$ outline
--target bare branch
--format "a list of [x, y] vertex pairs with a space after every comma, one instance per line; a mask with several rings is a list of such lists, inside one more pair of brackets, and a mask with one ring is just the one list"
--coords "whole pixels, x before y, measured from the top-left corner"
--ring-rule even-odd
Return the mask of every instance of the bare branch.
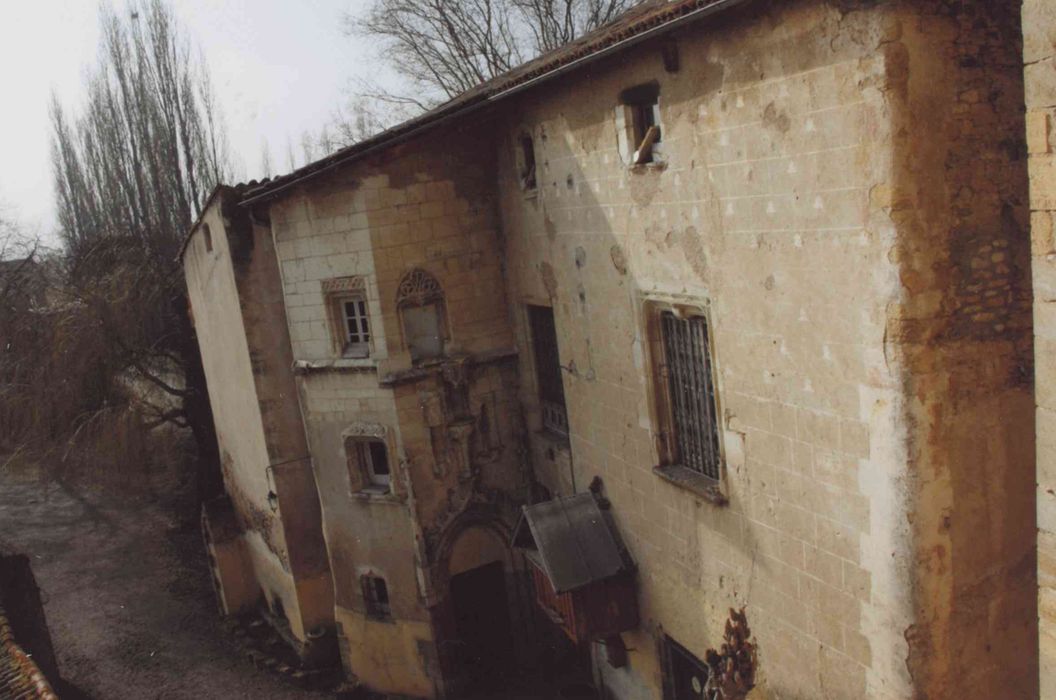
[[345, 14], [346, 33], [379, 41], [382, 47], [380, 58], [411, 88], [403, 93], [404, 99], [424, 106], [459, 94], [514, 67], [527, 59], [556, 48], [591, 30], [608, 23], [637, 0], [437, 0], [375, 0], [363, 15]]

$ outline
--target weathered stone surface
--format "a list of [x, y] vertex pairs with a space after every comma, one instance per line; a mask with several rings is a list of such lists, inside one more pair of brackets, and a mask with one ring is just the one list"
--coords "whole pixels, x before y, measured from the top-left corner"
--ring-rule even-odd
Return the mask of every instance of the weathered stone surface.
[[1040, 629], [1040, 697], [1056, 696], [1056, 563], [1056, 411], [1056, 260], [1056, 242], [1054, 238], [1053, 211], [1056, 207], [1056, 159], [1053, 155], [1053, 106], [1056, 101], [1056, 6], [1044, 0], [1026, 0], [1022, 6], [1027, 113], [1027, 133], [1029, 149], [1030, 189], [1034, 286], [1036, 419], [1037, 437], [1037, 498], [1039, 607]]
[[[689, 25], [677, 34], [681, 69], [664, 72], [657, 47], [647, 42], [523, 94], [491, 111], [341, 167], [278, 196], [269, 205], [294, 360], [316, 369], [297, 378], [333, 569], [339, 642], [347, 670], [375, 690], [429, 696], [447, 679], [451, 577], [483, 563], [502, 561], [511, 580], [519, 571], [499, 537], [530, 494], [579, 492], [597, 475], [638, 568], [643, 627], [625, 635], [632, 663], [617, 670], [598, 659], [599, 674], [618, 698], [659, 696], [664, 671], [658, 645], [667, 635], [700, 657], [721, 638], [728, 608], [745, 606], [760, 649], [760, 692], [777, 697], [1032, 697], [1038, 693], [1037, 639], [1038, 577], [1051, 582], [1048, 553], [1035, 561], [1035, 502], [1046, 538], [1051, 496], [1036, 484], [1029, 223], [1034, 220], [1034, 290], [1055, 286], [1050, 199], [1056, 197], [1050, 122], [1045, 112], [1031, 111], [1028, 179], [1018, 8], [1001, 3], [928, 0], [847, 3], [801, 0]], [[723, 468], [719, 499], [661, 477], [667, 408], [655, 316], [660, 307], [706, 318], [716, 383]], [[412, 364], [399, 288], [408, 271], [424, 269], [442, 289], [445, 362]], [[545, 432], [527, 306], [553, 308], [569, 434], [567, 440]], [[372, 331], [370, 358], [337, 358], [327, 280], [361, 278]], [[381, 427], [394, 473], [390, 493], [362, 493], [344, 440], [362, 422]], [[624, 91], [656, 81], [662, 138], [651, 163], [632, 164]], [[392, 620], [371, 617], [359, 581], [366, 574], [387, 580]], [[1054, 86], [1041, 61], [1027, 67], [1028, 99], [1043, 103]], [[524, 134], [534, 140], [536, 186], [528, 191], [518, 167]], [[1056, 322], [1035, 308], [1039, 334], [1056, 333]], [[1048, 615], [1049, 583], [1042, 584], [1042, 615]]]

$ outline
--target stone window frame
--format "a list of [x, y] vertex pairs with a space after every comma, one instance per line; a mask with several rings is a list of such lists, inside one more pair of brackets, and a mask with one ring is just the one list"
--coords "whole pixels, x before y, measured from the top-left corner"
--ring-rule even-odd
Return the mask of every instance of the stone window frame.
[[[649, 295], [642, 299], [643, 337], [646, 348], [649, 407], [654, 444], [659, 462], [652, 469], [659, 477], [688, 490], [717, 505], [726, 505], [728, 501], [727, 467], [728, 463], [725, 444], [722, 400], [723, 392], [719, 360], [716, 348], [713, 317], [710, 299], [703, 297]], [[670, 312], [679, 318], [701, 318], [706, 325], [708, 336], [708, 355], [710, 359], [715, 421], [714, 430], [719, 452], [718, 480], [680, 464], [675, 438], [673, 400], [666, 370], [667, 360], [661, 323], [664, 312]]]
[[[366, 281], [363, 276], [349, 276], [324, 280], [321, 284], [330, 334], [332, 351], [335, 356], [342, 358], [366, 359], [374, 355], [375, 325], [371, 317]], [[363, 304], [367, 329], [368, 340], [355, 343], [350, 342], [344, 305], [350, 302], [358, 302]]]
[[[381, 497], [394, 497], [397, 482], [396, 473], [395, 450], [390, 430], [382, 424], [369, 422], [355, 422], [341, 432], [341, 445], [345, 456], [350, 494], [354, 496]], [[380, 444], [384, 447], [389, 474], [387, 482], [377, 480], [366, 460], [371, 458], [368, 451], [370, 443]]]
[[447, 312], [446, 298], [442, 286], [436, 276], [422, 267], [414, 267], [402, 277], [397, 289], [396, 308], [403, 347], [410, 353], [405, 314], [408, 308], [423, 308], [435, 304], [441, 343], [441, 351], [437, 357], [412, 358], [412, 363], [416, 365], [439, 361], [445, 357], [451, 340], [450, 325]]
[[[662, 113], [660, 97], [660, 84], [656, 81], [651, 81], [627, 88], [620, 93], [619, 102], [615, 109], [618, 147], [622, 160], [630, 167], [661, 167], [665, 165], [662, 137], [663, 133]], [[649, 143], [647, 152], [639, 155], [650, 125], [655, 125], [657, 129], [656, 140]], [[650, 110], [646, 116], [645, 109]]]

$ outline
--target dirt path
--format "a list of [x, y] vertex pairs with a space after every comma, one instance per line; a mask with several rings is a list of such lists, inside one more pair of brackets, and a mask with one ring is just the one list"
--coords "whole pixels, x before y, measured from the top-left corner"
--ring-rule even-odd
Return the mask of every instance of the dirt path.
[[0, 471], [0, 536], [31, 557], [63, 677], [94, 700], [273, 698], [278, 700], [333, 697], [294, 688], [280, 679], [255, 668], [239, 654], [232, 639], [221, 629], [195, 518], [177, 518], [175, 505], [161, 505], [154, 499], [83, 493], [55, 482], [45, 483], [38, 476]]

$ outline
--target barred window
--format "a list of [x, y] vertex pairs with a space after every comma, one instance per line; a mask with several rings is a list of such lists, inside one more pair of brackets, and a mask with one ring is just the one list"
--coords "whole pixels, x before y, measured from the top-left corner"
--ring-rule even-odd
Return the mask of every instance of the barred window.
[[716, 406], [716, 396], [707, 320], [702, 316], [679, 317], [669, 310], [660, 313], [660, 321], [664, 359], [663, 373], [666, 377], [668, 395], [669, 435], [668, 445], [672, 462], [717, 481], [720, 477], [721, 456], [719, 442], [719, 423]]

